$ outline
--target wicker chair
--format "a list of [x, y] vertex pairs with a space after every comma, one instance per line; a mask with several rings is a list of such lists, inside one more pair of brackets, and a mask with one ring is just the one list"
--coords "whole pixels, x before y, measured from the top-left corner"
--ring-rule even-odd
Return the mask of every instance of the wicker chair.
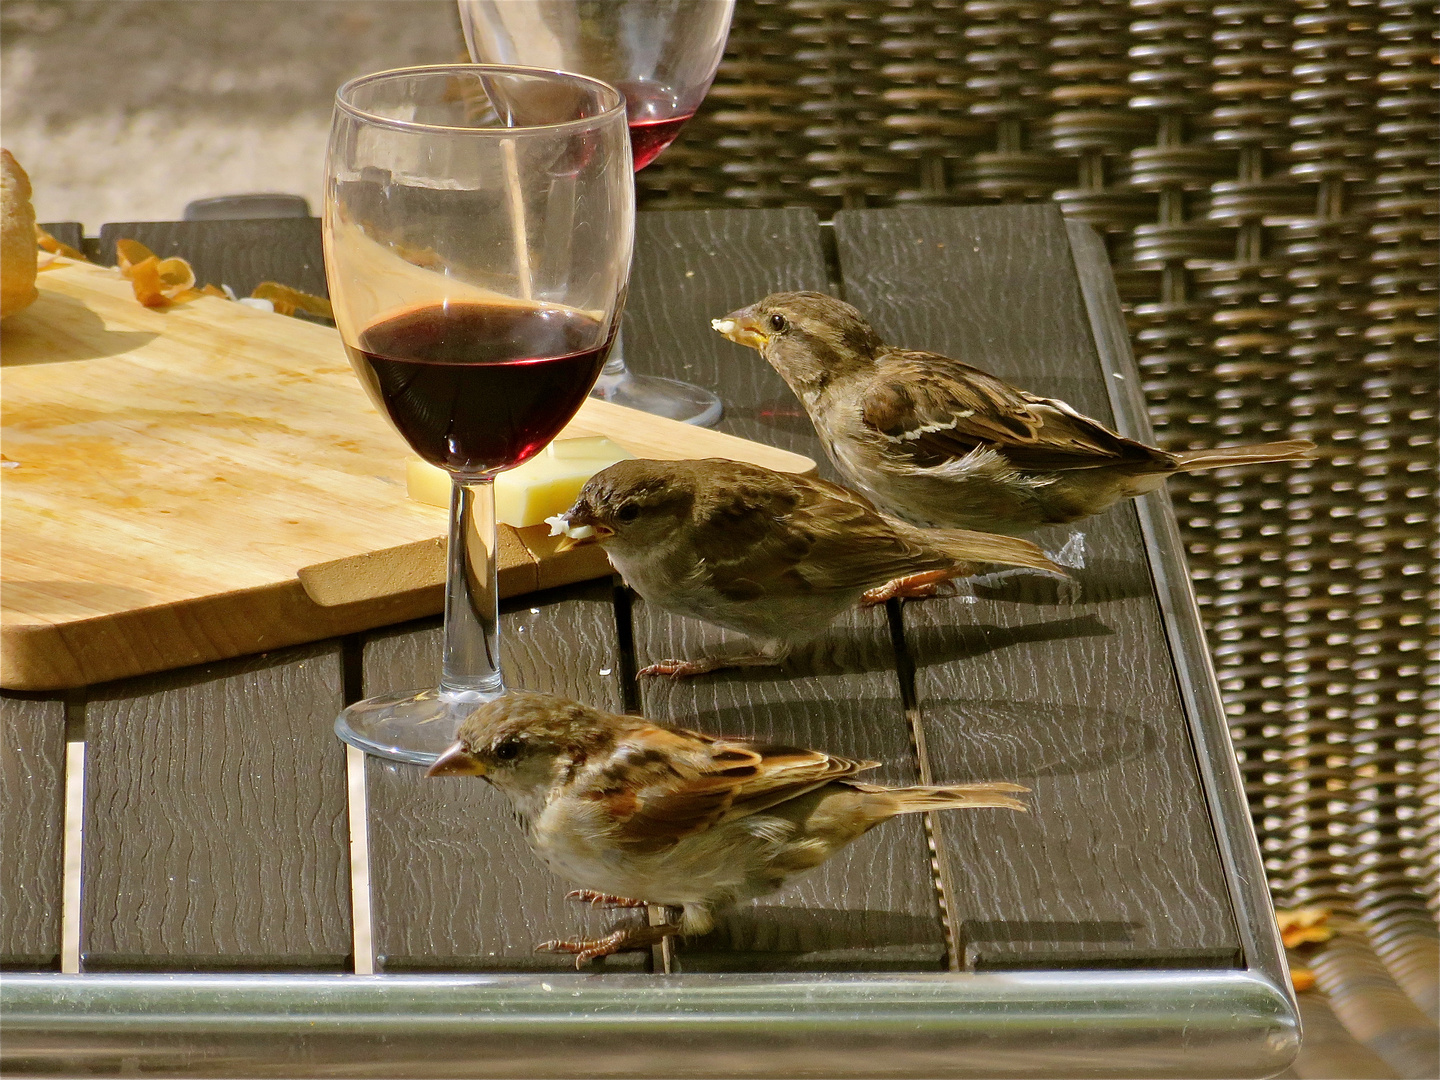
[[643, 203], [655, 208], [808, 205], [824, 213], [855, 206], [1053, 200], [1107, 236], [1158, 436], [1168, 449], [1291, 436], [1314, 438], [1323, 454], [1309, 467], [1232, 470], [1176, 478], [1171, 483], [1277, 907], [1324, 904], [1364, 929], [1323, 949], [1312, 966], [1345, 1026], [1406, 1074], [1421, 1075], [1437, 1012], [1437, 749], [1433, 544], [1436, 458], [1437, 21], [1433, 5], [1380, 0], [740, 0], [721, 72], [705, 105], [671, 151], [639, 176]]

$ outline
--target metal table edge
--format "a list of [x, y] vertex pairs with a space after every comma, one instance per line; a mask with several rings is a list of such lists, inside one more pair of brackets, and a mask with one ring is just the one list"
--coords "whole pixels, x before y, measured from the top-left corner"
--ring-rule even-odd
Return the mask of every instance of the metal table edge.
[[1269, 980], [1244, 970], [1134, 970], [873, 975], [506, 975], [182, 974], [6, 975], [0, 982], [0, 1061], [6, 1075], [153, 1073], [193, 1076], [829, 1076], [833, 1077], [1106, 1076], [1262, 1077], [1281, 1070], [1298, 1051], [1298, 1029], [1289, 998]]
[[[1262, 859], [1205, 634], [1203, 630], [1172, 502], [1164, 489], [1135, 501], [1150, 568], [1207, 804], [1224, 868], [1246, 967], [1282, 993], [1298, 1027], [1299, 1015]], [[1154, 436], [1103, 240], [1088, 224], [1066, 221], [1081, 286], [1119, 433], [1152, 444]]]

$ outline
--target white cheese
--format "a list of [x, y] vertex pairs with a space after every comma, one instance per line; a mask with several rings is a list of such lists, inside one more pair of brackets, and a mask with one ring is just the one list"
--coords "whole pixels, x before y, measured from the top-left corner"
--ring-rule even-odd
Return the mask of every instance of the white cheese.
[[595, 535], [595, 528], [589, 525], [577, 526], [570, 525], [567, 518], [563, 515], [558, 514], [545, 519], [545, 523], [550, 525], [549, 537], [565, 536], [575, 540], [587, 539]]
[[[569, 509], [586, 481], [608, 465], [635, 456], [604, 436], [556, 440], [526, 463], [498, 475], [494, 483], [497, 521], [519, 528], [536, 525]], [[407, 490], [411, 500], [448, 508], [451, 486], [450, 474], [415, 457], [407, 461]]]

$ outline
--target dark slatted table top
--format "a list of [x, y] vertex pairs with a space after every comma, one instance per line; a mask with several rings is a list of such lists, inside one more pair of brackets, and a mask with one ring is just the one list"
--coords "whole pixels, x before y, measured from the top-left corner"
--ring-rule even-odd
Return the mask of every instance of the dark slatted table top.
[[[957, 597], [853, 612], [777, 671], [730, 671], [680, 683], [635, 680], [636, 668], [664, 656], [692, 656], [726, 638], [723, 631], [649, 607], [609, 579], [516, 599], [503, 613], [507, 681], [714, 732], [753, 733], [882, 761], [880, 781], [1008, 779], [1034, 788], [1030, 815], [951, 812], [890, 822], [784, 892], [728, 914], [713, 933], [675, 948], [671, 971], [845, 972], [1015, 968], [1227, 967], [1242, 964], [1240, 943], [1154, 582], [1156, 562], [1178, 554], [1146, 547], [1134, 507], [1122, 506], [1078, 528], [1049, 530], [1041, 543], [1085, 551], [1072, 585], [1018, 575], [964, 586]], [[354, 971], [351, 864], [367, 860], [375, 971], [500, 972], [562, 970], [569, 958], [533, 952], [537, 940], [603, 929], [606, 916], [578, 909], [530, 853], [504, 805], [486, 785], [460, 779], [425, 781], [417, 768], [369, 759], [363, 776], [369, 850], [351, 851], [346, 752], [330, 731], [334, 713], [355, 696], [432, 682], [438, 665], [439, 623], [429, 620], [348, 639], [92, 688], [65, 701], [8, 694], [0, 702], [6, 746], [0, 778], [7, 870], [0, 878], [0, 959], [7, 968], [56, 969], [61, 954], [61, 842], [67, 737], [86, 742], [81, 947], [84, 969], [150, 971]], [[723, 430], [823, 458], [802, 409], [762, 358], [713, 334], [708, 320], [778, 289], [834, 290], [858, 305], [890, 340], [962, 356], [1104, 419], [1112, 415], [1094, 327], [1118, 316], [1082, 293], [1081, 277], [1104, 269], [1050, 207], [842, 212], [829, 235], [809, 210], [642, 213], [624, 337], [631, 366], [716, 387], [726, 404]], [[125, 236], [191, 260], [199, 277], [244, 293], [267, 277], [315, 292], [325, 288], [315, 220], [110, 224], [101, 231], [102, 258]], [[647, 971], [658, 958], [636, 953], [605, 960], [602, 971]]]

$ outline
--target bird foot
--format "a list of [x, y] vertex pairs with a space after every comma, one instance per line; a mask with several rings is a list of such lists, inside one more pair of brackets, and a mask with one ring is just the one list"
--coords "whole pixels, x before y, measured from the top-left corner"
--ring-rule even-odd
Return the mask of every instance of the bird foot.
[[862, 594], [860, 604], [867, 606], [877, 605], [892, 599], [921, 599], [953, 594], [955, 590], [950, 573], [943, 571], [932, 571], [898, 578]]
[[658, 926], [639, 926], [620, 929], [600, 938], [546, 941], [536, 946], [535, 951], [552, 952], [574, 954], [577, 971], [590, 961], [619, 952], [648, 948], [680, 932], [679, 924], [662, 924]]
[[623, 897], [587, 889], [580, 889], [567, 892], [565, 899], [576, 902], [585, 903], [592, 907], [621, 908], [643, 908], [648, 906], [646, 901]]
[[777, 666], [783, 662], [783, 657], [768, 654], [758, 653], [751, 655], [742, 655], [723, 657], [706, 657], [696, 660], [665, 659], [649, 665], [639, 670], [636, 676], [667, 676], [676, 679], [694, 677], [715, 671], [733, 668], [765, 666]]

